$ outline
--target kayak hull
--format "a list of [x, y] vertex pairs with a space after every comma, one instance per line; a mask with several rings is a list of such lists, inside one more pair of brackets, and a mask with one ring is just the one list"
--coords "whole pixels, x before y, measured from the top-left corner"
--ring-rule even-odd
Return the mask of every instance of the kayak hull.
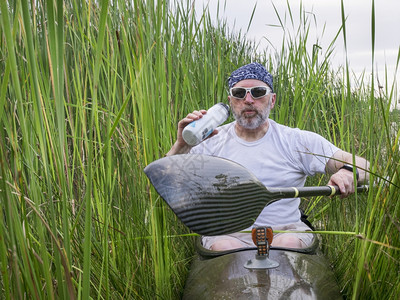
[[277, 268], [262, 270], [253, 270], [243, 267], [250, 260], [255, 259], [256, 250], [247, 250], [226, 254], [209, 259], [199, 256], [193, 261], [190, 274], [186, 282], [183, 299], [308, 299], [342, 299], [335, 277], [326, 260], [323, 256], [316, 254], [309, 254], [286, 250], [271, 249], [269, 258], [279, 263]]

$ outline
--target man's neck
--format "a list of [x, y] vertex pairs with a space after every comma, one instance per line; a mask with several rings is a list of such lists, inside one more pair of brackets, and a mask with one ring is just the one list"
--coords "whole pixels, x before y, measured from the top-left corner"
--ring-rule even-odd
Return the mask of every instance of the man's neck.
[[257, 128], [255, 129], [248, 129], [241, 126], [237, 123], [235, 125], [235, 131], [238, 137], [248, 142], [253, 142], [258, 140], [262, 138], [267, 132], [269, 128], [269, 124], [268, 119], [267, 121]]

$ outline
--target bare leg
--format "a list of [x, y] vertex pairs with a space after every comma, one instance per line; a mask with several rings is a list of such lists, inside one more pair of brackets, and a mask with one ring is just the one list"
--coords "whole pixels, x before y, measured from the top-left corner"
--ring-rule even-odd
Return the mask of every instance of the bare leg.
[[212, 245], [210, 249], [214, 251], [223, 251], [235, 249], [239, 248], [246, 247], [246, 245], [237, 240], [229, 239], [224, 239], [222, 240], [218, 240], [214, 243]]
[[283, 234], [283, 235], [278, 236], [273, 239], [271, 246], [277, 247], [296, 248], [305, 248], [306, 245], [304, 244], [302, 240], [301, 241], [298, 237], [291, 235], [287, 235]]

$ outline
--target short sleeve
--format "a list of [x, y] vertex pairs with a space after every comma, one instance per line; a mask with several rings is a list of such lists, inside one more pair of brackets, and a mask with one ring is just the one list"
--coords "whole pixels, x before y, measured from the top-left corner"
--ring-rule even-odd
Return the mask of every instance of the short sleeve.
[[313, 132], [307, 131], [299, 131], [299, 134], [295, 144], [295, 153], [302, 168], [305, 174], [311, 176], [317, 173], [326, 173], [326, 165], [330, 158], [340, 149], [323, 137]]

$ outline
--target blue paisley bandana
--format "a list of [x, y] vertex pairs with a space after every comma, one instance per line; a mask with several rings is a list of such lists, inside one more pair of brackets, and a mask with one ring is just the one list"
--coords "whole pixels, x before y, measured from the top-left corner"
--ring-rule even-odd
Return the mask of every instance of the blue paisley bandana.
[[231, 88], [240, 81], [247, 79], [256, 79], [264, 82], [270, 87], [273, 93], [273, 79], [272, 75], [268, 72], [264, 66], [259, 63], [251, 63], [246, 65], [245, 65], [232, 72], [230, 77], [228, 78], [228, 82], [229, 88]]

